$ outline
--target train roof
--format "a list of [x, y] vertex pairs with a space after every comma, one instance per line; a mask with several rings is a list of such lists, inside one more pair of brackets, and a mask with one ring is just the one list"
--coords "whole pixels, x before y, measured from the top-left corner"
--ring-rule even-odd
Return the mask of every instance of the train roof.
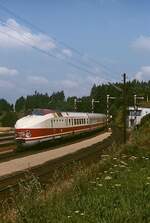
[[89, 117], [103, 117], [106, 115], [98, 113], [93, 113], [77, 112], [62, 112], [56, 111], [49, 109], [35, 109], [32, 111], [32, 115], [41, 116], [50, 115], [55, 118], [66, 117], [86, 117], [84, 118]]

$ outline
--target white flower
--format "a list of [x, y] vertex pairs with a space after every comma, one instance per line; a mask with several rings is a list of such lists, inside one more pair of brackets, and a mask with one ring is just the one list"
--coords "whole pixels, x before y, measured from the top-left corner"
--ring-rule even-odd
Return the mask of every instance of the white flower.
[[150, 180], [150, 177], [147, 177], [147, 180]]
[[83, 216], [86, 214], [82, 213], [79, 215]]
[[98, 184], [99, 187], [102, 187], [104, 185], [102, 184]]
[[120, 187], [122, 185], [120, 184], [115, 184], [116, 187]]
[[74, 211], [77, 215], [79, 212], [79, 210]]
[[114, 156], [113, 160], [117, 160], [116, 156], [115, 158]]
[[137, 159], [137, 157], [136, 156], [132, 156], [128, 159], [133, 160]]
[[113, 178], [111, 176], [107, 176], [103, 179], [107, 180], [111, 180]]
[[127, 165], [128, 165], [126, 162], [122, 161], [120, 161], [120, 163], [126, 166]]
[[91, 184], [96, 184], [96, 182], [94, 181], [90, 181]]

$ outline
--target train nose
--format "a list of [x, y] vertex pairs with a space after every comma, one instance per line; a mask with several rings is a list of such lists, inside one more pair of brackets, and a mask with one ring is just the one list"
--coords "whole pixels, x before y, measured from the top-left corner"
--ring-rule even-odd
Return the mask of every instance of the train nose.
[[17, 130], [16, 128], [15, 136], [16, 134], [16, 139], [18, 138], [25, 139], [23, 138], [28, 138], [32, 137], [31, 131], [29, 130]]

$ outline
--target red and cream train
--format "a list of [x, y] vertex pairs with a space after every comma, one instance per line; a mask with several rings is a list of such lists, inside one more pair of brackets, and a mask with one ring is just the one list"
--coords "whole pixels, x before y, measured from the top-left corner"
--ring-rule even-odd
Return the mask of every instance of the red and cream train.
[[94, 113], [69, 112], [57, 112], [52, 110], [46, 109], [34, 109], [30, 116], [28, 115], [18, 120], [15, 125], [16, 141], [17, 142], [22, 145], [31, 145], [46, 141], [63, 136], [70, 134], [78, 133], [86, 131], [89, 131], [106, 126], [106, 115], [102, 114]]

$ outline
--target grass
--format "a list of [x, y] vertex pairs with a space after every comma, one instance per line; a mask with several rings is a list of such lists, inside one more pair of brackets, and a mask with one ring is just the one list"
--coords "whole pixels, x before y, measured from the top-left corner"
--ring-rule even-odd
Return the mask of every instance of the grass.
[[1, 223], [23, 223], [64, 223], [68, 222], [75, 223], [135, 223], [146, 223], [150, 222], [150, 145], [149, 147], [150, 139], [150, 128], [149, 123], [133, 133], [129, 144], [125, 146], [113, 146], [113, 150], [108, 154], [102, 155], [100, 161], [86, 168], [81, 164], [73, 170], [71, 176], [66, 177], [67, 171], [65, 173], [64, 181], [60, 181], [56, 174], [55, 183], [46, 192], [42, 189], [40, 184], [34, 176], [29, 176], [26, 182], [20, 183], [20, 192], [18, 196], [13, 195], [10, 209], [3, 204], [2, 208], [6, 211], [1, 214]]

